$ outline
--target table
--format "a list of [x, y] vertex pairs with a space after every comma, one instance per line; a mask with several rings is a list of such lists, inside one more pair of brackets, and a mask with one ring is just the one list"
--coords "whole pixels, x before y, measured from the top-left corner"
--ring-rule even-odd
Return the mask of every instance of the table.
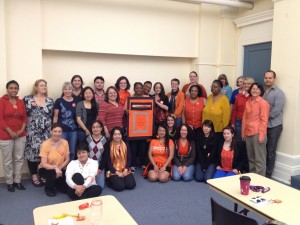
[[[259, 186], [270, 187], [270, 191], [265, 193], [249, 191], [249, 195], [245, 196], [240, 194], [240, 175], [238, 175], [227, 177], [215, 179], [211, 179], [207, 181], [211, 189], [222, 195], [228, 199], [250, 211], [251, 211], [266, 219], [274, 219], [285, 223], [289, 225], [296, 225], [300, 224], [300, 213], [299, 209], [300, 197], [300, 191], [278, 182], [254, 173], [242, 174], [251, 178], [251, 185]], [[251, 197], [261, 196], [268, 200], [272, 199], [273, 200], [278, 199], [282, 201], [282, 203], [275, 203], [259, 207], [250, 201]]]
[[93, 199], [101, 199], [103, 202], [103, 221], [104, 225], [138, 225], [126, 210], [114, 196], [108, 195], [106, 196], [101, 196], [99, 197], [80, 200], [51, 205], [39, 207], [34, 209], [33, 213], [35, 225], [48, 225], [48, 220], [52, 218], [56, 214], [66, 213], [69, 214], [75, 214], [79, 213], [81, 215], [86, 217], [84, 221], [76, 221], [74, 218], [74, 223], [77, 225], [90, 225], [90, 220], [89, 216], [90, 212], [90, 208], [85, 209], [83, 210], [79, 210], [78, 206], [85, 203], [91, 203]]

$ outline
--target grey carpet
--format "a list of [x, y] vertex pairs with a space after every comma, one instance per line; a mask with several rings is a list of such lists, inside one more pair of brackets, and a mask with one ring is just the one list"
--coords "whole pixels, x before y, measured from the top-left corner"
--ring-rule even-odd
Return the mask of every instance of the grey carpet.
[[[116, 197], [126, 209], [139, 225], [211, 225], [211, 217], [210, 198], [212, 197], [228, 208], [233, 209], [233, 203], [225, 199], [216, 193], [209, 189], [208, 185], [204, 183], [199, 183], [194, 181], [190, 182], [177, 182], [171, 181], [164, 184], [158, 183], [152, 183], [140, 176], [141, 172], [139, 169], [135, 174], [137, 185], [136, 189], [130, 191], [126, 190], [122, 192], [116, 192], [107, 187], [103, 190], [102, 195], [112, 195]], [[46, 196], [43, 188], [39, 188], [33, 187], [30, 180], [24, 180], [23, 183], [27, 190], [23, 191], [17, 190], [13, 193], [8, 192], [5, 184], [0, 184], [0, 224], [7, 225], [33, 225], [33, 209], [37, 207], [69, 201], [69, 199], [65, 194], [59, 193], [55, 197], [51, 198]], [[255, 219], [261, 224], [264, 223], [262, 219], [250, 213], [249, 216]]]

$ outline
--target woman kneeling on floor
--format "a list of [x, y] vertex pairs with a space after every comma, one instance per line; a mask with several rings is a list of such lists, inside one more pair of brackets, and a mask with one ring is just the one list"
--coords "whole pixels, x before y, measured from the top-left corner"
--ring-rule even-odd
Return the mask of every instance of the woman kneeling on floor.
[[166, 126], [162, 125], [158, 125], [157, 132], [157, 138], [152, 140], [149, 147], [148, 155], [150, 162], [149, 164], [144, 171], [143, 174], [146, 178], [147, 176], [150, 181], [154, 181], [167, 182], [171, 177], [171, 173], [172, 169], [171, 160], [173, 159], [174, 155], [174, 144], [172, 140], [169, 140], [169, 136], [167, 134], [167, 130]]
[[122, 191], [125, 189], [134, 189], [136, 185], [134, 177], [129, 168], [131, 163], [131, 157], [130, 150], [128, 144], [123, 141], [123, 135], [121, 127], [114, 127], [111, 131], [111, 140], [109, 144], [104, 147], [110, 149], [105, 149], [109, 154], [108, 167], [109, 171], [107, 171], [107, 179], [106, 184], [111, 188], [117, 191]]
[[66, 174], [66, 181], [68, 185], [67, 192], [68, 196], [73, 200], [95, 197], [99, 196], [102, 192], [102, 188], [96, 184], [95, 177], [97, 175], [98, 167], [98, 162], [95, 160], [89, 158], [89, 148], [87, 144], [83, 143], [79, 143], [76, 149], [77, 153], [77, 160], [72, 160], [67, 167]]
[[56, 195], [55, 190], [55, 186], [65, 194], [67, 187], [65, 180], [65, 169], [69, 161], [69, 146], [67, 141], [61, 137], [62, 133], [62, 128], [60, 124], [54, 123], [51, 127], [51, 132], [50, 130], [51, 137], [43, 142], [40, 152], [41, 162], [39, 166], [39, 173], [42, 181], [45, 185], [45, 189], [46, 195], [52, 197]]

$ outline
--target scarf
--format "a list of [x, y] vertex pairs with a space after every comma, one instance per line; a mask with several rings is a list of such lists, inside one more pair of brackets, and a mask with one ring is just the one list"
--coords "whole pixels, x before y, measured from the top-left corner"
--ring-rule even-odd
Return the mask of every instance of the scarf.
[[124, 141], [121, 141], [121, 144], [117, 146], [113, 140], [110, 144], [110, 154], [111, 162], [114, 168], [119, 172], [123, 172], [123, 171], [125, 168], [127, 161], [127, 147]]
[[176, 102], [175, 104], [176, 97], [179, 91], [179, 89], [175, 90], [177, 91], [173, 91], [172, 89], [171, 93], [170, 102], [169, 100], [170, 106], [169, 111], [172, 115], [174, 113], [176, 106]]

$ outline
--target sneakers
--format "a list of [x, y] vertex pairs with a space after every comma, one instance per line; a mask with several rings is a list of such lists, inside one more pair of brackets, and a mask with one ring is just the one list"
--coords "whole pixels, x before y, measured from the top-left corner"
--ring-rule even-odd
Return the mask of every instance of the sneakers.
[[131, 167], [130, 168], [131, 172], [134, 173], [135, 173], [136, 169], [137, 168], [133, 166]]

